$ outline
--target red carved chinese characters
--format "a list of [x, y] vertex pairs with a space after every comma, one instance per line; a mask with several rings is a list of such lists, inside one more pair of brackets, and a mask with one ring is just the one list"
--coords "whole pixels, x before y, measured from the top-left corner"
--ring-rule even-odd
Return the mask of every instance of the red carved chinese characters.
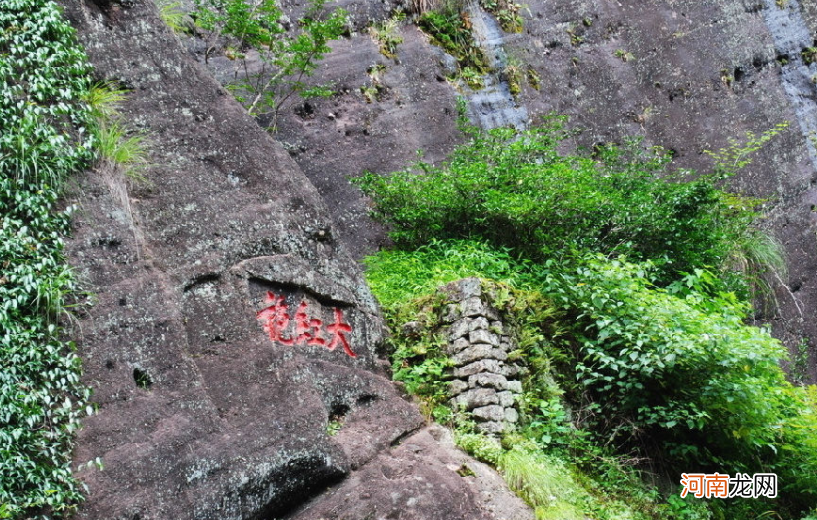
[[308, 345], [326, 345], [325, 339], [320, 336], [323, 323], [321, 319], [311, 319], [306, 313], [308, 306], [307, 301], [302, 301], [295, 315], [296, 321], [296, 344], [301, 345], [305, 343]]
[[335, 322], [327, 327], [328, 332], [333, 335], [332, 340], [327, 348], [331, 350], [335, 349], [339, 343], [342, 344], [345, 353], [352, 357], [356, 357], [356, 355], [351, 349], [344, 333], [347, 332], [351, 332], [352, 329], [350, 325], [342, 322], [343, 317], [340, 309], [336, 308], [334, 310]]
[[325, 346], [330, 350], [334, 350], [339, 345], [343, 347], [343, 351], [352, 358], [357, 357], [351, 348], [346, 334], [352, 332], [352, 326], [343, 322], [343, 315], [340, 309], [334, 307], [334, 322], [326, 327], [330, 340], [322, 336], [323, 330], [323, 321], [309, 316], [307, 312], [309, 306], [306, 301], [301, 301], [294, 316], [295, 326], [295, 337], [284, 337], [290, 322], [289, 307], [285, 302], [285, 297], [268, 292], [264, 302], [272, 305], [256, 313], [257, 319], [261, 321], [264, 331], [268, 333], [270, 340], [288, 346], [296, 345]]
[[268, 291], [264, 302], [273, 304], [257, 313], [257, 319], [262, 320], [263, 324], [263, 328], [269, 335], [270, 339], [274, 342], [279, 342], [288, 346], [294, 343], [293, 338], [284, 338], [282, 334], [289, 324], [290, 318], [288, 312], [288, 307], [284, 302], [284, 298]]

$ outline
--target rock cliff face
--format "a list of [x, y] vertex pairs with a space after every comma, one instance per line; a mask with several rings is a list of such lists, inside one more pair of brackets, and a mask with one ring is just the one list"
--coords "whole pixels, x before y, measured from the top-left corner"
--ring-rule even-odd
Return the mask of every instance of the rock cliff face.
[[[127, 187], [92, 171], [81, 181], [76, 197], [81, 209], [69, 251], [72, 262], [98, 301], [79, 322], [77, 338], [99, 411], [80, 431], [76, 463], [102, 457], [106, 469], [80, 472], [91, 493], [77, 518], [109, 520], [320, 518], [526, 518], [531, 516], [493, 481], [490, 492], [456, 473], [462, 457], [439, 443], [442, 433], [423, 429], [423, 419], [389, 382], [381, 360], [382, 321], [354, 260], [384, 244], [386, 234], [366, 217], [366, 202], [346, 179], [364, 170], [386, 172], [401, 168], [422, 149], [427, 159], [441, 160], [461, 138], [455, 127], [457, 89], [445, 80], [446, 57], [413, 25], [402, 26], [396, 61], [382, 56], [364, 27], [388, 17], [397, 4], [344, 0], [357, 33], [333, 45], [334, 51], [322, 64], [315, 81], [334, 81], [338, 95], [287, 108], [274, 141], [196, 61], [195, 45], [185, 49], [160, 21], [152, 1], [61, 0], [100, 76], [132, 89], [124, 110], [130, 122], [150, 135], [148, 182]], [[817, 67], [799, 54], [813, 39], [817, 25], [817, 3], [788, 0], [781, 9], [774, 0], [684, 1], [675, 0], [545, 1], [529, 0], [523, 33], [485, 39], [492, 52], [514, 56], [535, 69], [543, 82], [540, 92], [526, 87], [511, 108], [499, 82], [491, 85], [496, 98], [467, 91], [472, 116], [484, 125], [519, 124], [551, 111], [570, 115], [582, 146], [638, 135], [673, 150], [679, 167], [706, 170], [712, 164], [703, 151], [725, 147], [728, 138], [790, 120], [791, 128], [761, 151], [754, 163], [731, 181], [736, 189], [769, 199], [769, 225], [786, 246], [791, 273], [778, 287], [779, 316], [767, 316], [790, 347], [807, 337], [813, 354], [817, 339], [817, 175], [811, 135], [817, 92], [811, 78]], [[383, 95], [370, 104], [361, 92], [372, 64], [383, 64]], [[303, 6], [284, 3], [294, 18]]]
[[[420, 149], [433, 161], [442, 158], [459, 138], [451, 115], [457, 94], [466, 96], [473, 120], [484, 126], [515, 124], [520, 113], [527, 113], [530, 121], [550, 112], [569, 115], [573, 127], [583, 130], [575, 142], [582, 146], [621, 141], [629, 136], [645, 136], [645, 145], [662, 145], [674, 154], [676, 167], [708, 171], [714, 163], [703, 151], [724, 148], [731, 137], [742, 138], [747, 130], [760, 133], [786, 120], [790, 128], [758, 153], [753, 163], [729, 181], [741, 193], [769, 199], [767, 225], [782, 242], [788, 255], [789, 279], [776, 281], [779, 312], [762, 315], [792, 350], [804, 340], [810, 347], [810, 379], [817, 380], [815, 368], [817, 288], [817, 175], [813, 137], [817, 104], [817, 65], [802, 52], [816, 43], [817, 2], [788, 0], [780, 5], [775, 0], [683, 1], [674, 0], [532, 1], [521, 11], [526, 22], [522, 34], [502, 34], [500, 42], [490, 28], [474, 26], [487, 52], [500, 52], [534, 68], [542, 80], [539, 92], [527, 86], [517, 99], [517, 111], [510, 111], [500, 95], [458, 90], [444, 80], [448, 59], [412, 24], [403, 27], [395, 61], [382, 56], [369, 35], [362, 32], [334, 45], [335, 51], [321, 67], [316, 81], [335, 81], [339, 95], [310, 104], [308, 112], [289, 109], [281, 124], [280, 139], [327, 201], [343, 235], [357, 255], [373, 251], [384, 241], [382, 232], [366, 219], [366, 203], [344, 180], [366, 169], [383, 173], [402, 168]], [[388, 95], [376, 103], [367, 103], [358, 88], [367, 83], [366, 70], [377, 62], [386, 67], [381, 80]], [[382, 20], [388, 13], [354, 9], [363, 2], [349, 1], [356, 27], [364, 27], [369, 17]]]
[[[149, 2], [112, 2], [64, 1], [67, 16], [76, 27], [100, 79], [118, 82], [131, 91], [123, 111], [130, 124], [148, 134], [151, 165], [144, 173], [148, 181], [129, 185], [107, 172], [90, 172], [80, 180], [75, 197], [80, 209], [69, 251], [70, 259], [96, 301], [75, 327], [87, 383], [93, 388], [98, 413], [84, 422], [75, 456], [77, 465], [100, 456], [106, 469], [86, 469], [79, 474], [91, 492], [76, 518], [105, 520], [276, 519], [357, 471], [383, 474], [412, 457], [424, 462], [400, 469], [403, 479], [421, 483], [394, 499], [389, 484], [365, 478], [362, 487], [378, 485], [369, 494], [383, 500], [362, 500], [355, 506], [362, 515], [400, 513], [401, 518], [495, 518], [482, 504], [478, 487], [451, 468], [452, 451], [431, 439], [415, 406], [406, 401], [387, 378], [378, 350], [383, 338], [383, 321], [354, 261], [338, 239], [326, 205], [286, 152], [200, 67], [191, 61]], [[331, 494], [320, 503], [342, 510], [343, 500]], [[389, 447], [403, 440], [423, 446], [418, 451]]]

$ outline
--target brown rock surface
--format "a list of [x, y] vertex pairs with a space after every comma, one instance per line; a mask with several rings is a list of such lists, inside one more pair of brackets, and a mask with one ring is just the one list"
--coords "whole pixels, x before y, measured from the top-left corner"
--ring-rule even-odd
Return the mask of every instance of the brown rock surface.
[[[78, 473], [90, 491], [76, 518], [106, 520], [275, 519], [379, 456], [380, 452], [422, 425], [422, 417], [387, 378], [377, 352], [382, 342], [383, 322], [356, 264], [336, 237], [325, 203], [288, 155], [207, 73], [192, 61], [159, 19], [153, 3], [64, 1], [65, 12], [77, 29], [100, 79], [117, 81], [131, 90], [123, 110], [129, 124], [148, 134], [151, 165], [144, 173], [148, 181], [127, 186], [120, 174], [98, 170], [80, 179], [74, 197], [81, 208], [68, 249], [71, 262], [96, 300], [77, 325], [77, 341], [98, 413], [84, 422], [75, 456], [76, 465], [101, 457], [105, 470], [85, 469]], [[462, 481], [447, 479], [447, 494], [434, 505], [445, 517], [486, 518]], [[413, 476], [435, 484], [438, 470], [414, 465]], [[430, 458], [436, 449], [433, 443], [425, 447]], [[399, 446], [393, 464], [401, 465]]]

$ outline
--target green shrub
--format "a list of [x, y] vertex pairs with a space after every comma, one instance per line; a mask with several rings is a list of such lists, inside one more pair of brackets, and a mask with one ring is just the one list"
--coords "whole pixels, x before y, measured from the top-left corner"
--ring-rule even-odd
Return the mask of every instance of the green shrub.
[[[748, 155], [778, 132], [780, 127], [712, 155], [717, 162], [712, 174], [690, 179], [691, 173], [670, 174], [662, 151], [609, 147], [598, 149], [593, 156], [563, 154], [558, 151], [566, 132], [557, 118], [545, 127], [518, 134], [511, 130], [469, 131], [470, 140], [439, 167], [423, 163], [385, 177], [368, 174], [357, 181], [374, 200], [376, 217], [391, 226], [398, 250], [382, 251], [367, 261], [373, 292], [383, 302], [392, 326], [417, 318], [420, 302], [440, 284], [469, 275], [497, 279], [507, 284], [520, 350], [529, 368], [520, 402], [520, 431], [507, 441], [509, 449], [533, 442], [551, 455], [571, 458], [590, 480], [582, 484], [595, 499], [566, 504], [597, 518], [748, 518], [772, 514], [794, 517], [812, 510], [817, 500], [817, 388], [792, 387], [779, 365], [787, 350], [766, 330], [746, 325], [752, 278], [784, 268], [778, 245], [755, 227], [757, 201], [729, 194], [716, 187], [718, 182], [746, 164]], [[660, 505], [656, 491], [634, 484], [628, 465], [644, 463], [675, 482], [682, 472], [776, 473], [781, 481], [778, 500], [691, 502], [675, 500]], [[535, 464], [519, 463], [519, 475], [536, 474]], [[408, 366], [421, 366], [424, 354], [417, 351]], [[481, 444], [472, 438], [463, 445], [475, 452]], [[411, 338], [402, 337], [400, 349], [412, 350]], [[552, 515], [570, 515], [562, 508], [550, 510]], [[502, 457], [491, 455], [490, 463], [499, 464]], [[440, 376], [416, 374], [418, 387], [424, 377]]]
[[612, 254], [627, 254], [635, 259], [652, 260], [659, 266], [663, 282], [670, 283], [677, 273], [704, 266], [725, 267], [735, 248], [747, 235], [756, 216], [752, 208], [756, 201], [725, 193], [715, 186], [716, 179], [705, 176], [689, 181], [667, 169], [669, 157], [662, 149], [641, 150], [636, 142], [622, 148], [612, 146], [599, 149], [595, 157], [563, 154], [557, 150], [566, 136], [562, 118], [548, 118], [543, 125], [517, 134], [513, 129], [498, 129], [485, 133], [474, 133], [471, 141], [455, 150], [449, 160], [438, 166], [420, 162], [407, 169], [382, 176], [369, 173], [354, 180], [375, 202], [374, 217], [390, 227], [391, 236], [402, 249], [416, 247], [434, 239], [481, 238], [535, 260], [576, 257], [586, 250]]

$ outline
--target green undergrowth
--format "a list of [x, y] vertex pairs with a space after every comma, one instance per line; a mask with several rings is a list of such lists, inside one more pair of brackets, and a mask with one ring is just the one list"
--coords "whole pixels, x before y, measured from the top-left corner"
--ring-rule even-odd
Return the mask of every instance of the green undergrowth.
[[[427, 415], [454, 427], [464, 449], [497, 467], [541, 518], [733, 519], [752, 518], [801, 518], [817, 505], [817, 389], [790, 385], [780, 367], [788, 352], [766, 329], [748, 325], [755, 289], [771, 275], [782, 277], [780, 248], [759, 227], [761, 201], [726, 192], [719, 184], [748, 161], [748, 155], [784, 127], [748, 139], [712, 155], [718, 161], [711, 174], [673, 173], [662, 149], [641, 149], [638, 143], [567, 154], [562, 143], [567, 135], [560, 119], [549, 119], [544, 126], [517, 134], [513, 131], [469, 132], [470, 140], [441, 165], [421, 163], [386, 176], [365, 175], [357, 181], [375, 202], [374, 216], [389, 225], [397, 247], [367, 258], [367, 277], [389, 320], [394, 376], [420, 398]], [[525, 361], [524, 393], [516, 404], [521, 417], [517, 431], [497, 441], [478, 435], [467, 417], [447, 406], [446, 372], [450, 365], [439, 323], [447, 303], [438, 286], [471, 275], [482, 278], [490, 298], [517, 338], [518, 348], [510, 357]], [[677, 491], [681, 473], [776, 473], [779, 478], [779, 498], [738, 500], [681, 498]]]
[[58, 201], [61, 188], [71, 174], [87, 167], [94, 161], [100, 125], [88, 103], [91, 92], [91, 70], [70, 26], [55, 3], [47, 0], [6, 0], [0, 4], [0, 518], [62, 518], [69, 515], [81, 498], [82, 486], [73, 478], [70, 465], [73, 437], [82, 415], [92, 412], [88, 406], [89, 390], [80, 383], [81, 367], [72, 342], [65, 340], [66, 304], [77, 289], [75, 279], [64, 258], [64, 238], [69, 231], [70, 208], [62, 209]]

